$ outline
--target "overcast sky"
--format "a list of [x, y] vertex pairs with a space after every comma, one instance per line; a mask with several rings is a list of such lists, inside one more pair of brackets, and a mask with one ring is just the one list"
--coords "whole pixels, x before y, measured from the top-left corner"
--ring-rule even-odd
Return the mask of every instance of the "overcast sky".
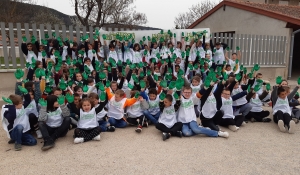
[[[189, 7], [190, 7], [194, 4], [196, 4], [202, 0], [136, 0], [134, 4], [135, 5], [138, 12], [142, 12], [146, 14], [147, 16], [148, 22], [146, 25], [150, 27], [155, 27], [165, 29], [171, 29], [175, 28], [174, 21], [175, 17], [179, 14], [177, 13], [187, 12]], [[75, 15], [75, 13], [74, 9], [71, 4], [71, 0], [36, 0], [37, 4], [40, 5], [44, 5], [57, 10], [63, 13], [70, 15]]]

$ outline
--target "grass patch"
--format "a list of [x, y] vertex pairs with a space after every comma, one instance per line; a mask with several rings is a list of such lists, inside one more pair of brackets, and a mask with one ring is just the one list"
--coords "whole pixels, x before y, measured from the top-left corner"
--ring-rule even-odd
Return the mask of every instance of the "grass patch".
[[[13, 67], [15, 66], [9, 66], [9, 68], [6, 68], [5, 66], [5, 62], [4, 57], [0, 57], [0, 69], [11, 69], [20, 68], [22, 67], [17, 65], [20, 64], [20, 59], [18, 56], [16, 59], [16, 64], [17, 64], [15, 68]], [[9, 64], [13, 64], [12, 58], [9, 58]]]

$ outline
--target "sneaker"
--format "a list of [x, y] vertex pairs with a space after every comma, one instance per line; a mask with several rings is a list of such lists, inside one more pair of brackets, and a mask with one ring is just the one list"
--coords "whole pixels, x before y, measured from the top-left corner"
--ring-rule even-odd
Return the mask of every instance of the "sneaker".
[[252, 123], [257, 121], [253, 118], [250, 119], [250, 120]]
[[299, 123], [299, 119], [295, 118], [292, 118], [292, 119], [295, 123], [295, 124]]
[[270, 118], [266, 117], [262, 119], [262, 122], [271, 122], [272, 120]]
[[268, 107], [270, 107], [269, 102], [265, 102], [264, 101], [263, 106]]
[[245, 126], [246, 124], [245, 120], [241, 125], [241, 126]]
[[38, 139], [41, 139], [42, 137], [41, 131], [39, 130], [37, 130], [36, 133]]
[[181, 131], [177, 131], [176, 134], [176, 136], [181, 138], [182, 136], [182, 132]]
[[163, 141], [164, 141], [170, 138], [170, 135], [168, 133], [164, 133], [163, 131], [162, 135]]
[[295, 123], [292, 119], [289, 123], [289, 127], [288, 131], [291, 135], [292, 134], [295, 132]]
[[115, 127], [113, 126], [108, 126], [107, 128], [107, 132], [114, 132], [115, 131]]
[[94, 141], [100, 141], [100, 137], [101, 139], [100, 135], [100, 134], [93, 138]]
[[228, 128], [232, 131], [234, 132], [238, 130], [238, 127], [235, 125], [229, 125]]
[[20, 151], [22, 149], [22, 145], [20, 144], [15, 143], [15, 151]]
[[14, 144], [15, 142], [15, 140], [10, 139], [8, 142], [8, 144]]
[[229, 133], [227, 132], [219, 131], [218, 134], [219, 138], [220, 137], [228, 138], [229, 137]]
[[278, 126], [281, 132], [286, 132], [286, 130], [284, 126], [284, 122], [281, 120], [278, 121]]
[[143, 124], [143, 127], [148, 127], [149, 125], [147, 121], [146, 120]]
[[136, 129], [135, 131], [138, 133], [141, 133], [142, 129], [142, 126], [140, 124]]
[[44, 143], [43, 147], [41, 148], [44, 152], [45, 151], [55, 146], [55, 144], [53, 140], [51, 139], [47, 140], [45, 140]]
[[74, 142], [75, 144], [82, 143], [84, 142], [84, 138], [80, 138], [76, 137], [74, 140]]

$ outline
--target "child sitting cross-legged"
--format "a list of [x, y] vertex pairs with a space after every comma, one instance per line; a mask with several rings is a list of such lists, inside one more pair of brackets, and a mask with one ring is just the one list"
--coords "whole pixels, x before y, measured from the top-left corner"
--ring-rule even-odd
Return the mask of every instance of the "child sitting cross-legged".
[[109, 122], [111, 126], [113, 126], [117, 128], [125, 128], [127, 125], [127, 123], [124, 118], [124, 109], [134, 104], [137, 100], [137, 98], [131, 98], [129, 99], [124, 96], [126, 96], [124, 91], [122, 90], [117, 90], [113, 95], [110, 90], [110, 83], [108, 80], [106, 83], [106, 88], [105, 90], [107, 94], [109, 102], [108, 103], [108, 114], [107, 114], [109, 118], [108, 121]]
[[24, 93], [24, 97], [25, 99], [24, 103], [23, 100], [21, 96], [17, 95], [10, 95], [9, 98], [4, 98], [3, 96], [3, 100], [7, 103], [9, 103], [7, 105], [3, 105], [1, 113], [3, 126], [5, 126], [4, 129], [7, 133], [7, 136], [12, 139], [15, 143], [15, 150], [18, 151], [22, 149], [22, 145], [26, 145], [31, 146], [38, 144], [37, 143], [36, 139], [29, 133], [30, 129], [30, 126], [28, 114], [26, 108], [30, 103], [31, 102], [30, 95], [28, 94], [26, 89], [22, 87], [20, 87]]
[[[115, 127], [114, 126], [110, 126], [109, 122], [107, 120], [107, 111], [104, 110], [104, 108], [98, 113], [97, 114], [97, 120], [99, 124], [100, 129], [101, 127], [101, 132], [113, 132], [115, 131]], [[99, 98], [98, 94], [94, 93], [92, 93], [88, 96], [89, 98], [96, 108], [100, 106], [99, 102]], [[103, 92], [105, 95], [105, 92], [101, 91], [102, 98], [104, 98], [104, 96], [102, 94]], [[107, 97], [106, 100], [105, 104], [107, 104]]]
[[[101, 101], [99, 105], [95, 108], [93, 103], [90, 98], [85, 98], [81, 100], [80, 105], [80, 109], [75, 111], [75, 112], [79, 117], [78, 124], [77, 122], [77, 127], [74, 131], [74, 135], [75, 139], [74, 138], [74, 143], [81, 143], [86, 142], [92, 140], [99, 141], [100, 139], [100, 134], [101, 130], [97, 119], [97, 114], [101, 112], [103, 109], [106, 103], [106, 94], [102, 92], [100, 99]], [[71, 106], [72, 105], [73, 105], [74, 98], [71, 94], [67, 94], [67, 99]]]
[[173, 99], [172, 95], [168, 94], [166, 95], [164, 92], [160, 94], [160, 111], [162, 112], [158, 120], [158, 123], [156, 123], [156, 128], [161, 131], [163, 132], [162, 135], [163, 141], [167, 140], [168, 139], [172, 136], [175, 136], [182, 137], [182, 131], [181, 133], [183, 123], [177, 121], [176, 116], [176, 112], [179, 108], [180, 104], [180, 101], [178, 96], [177, 93], [174, 93], [176, 99], [176, 103], [174, 106], [172, 103]]

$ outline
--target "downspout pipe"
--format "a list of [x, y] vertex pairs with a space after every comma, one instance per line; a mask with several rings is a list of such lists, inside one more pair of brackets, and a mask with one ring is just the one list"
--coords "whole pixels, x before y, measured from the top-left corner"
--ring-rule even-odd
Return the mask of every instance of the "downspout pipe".
[[288, 73], [288, 79], [291, 79], [292, 70], [293, 54], [294, 46], [294, 42], [295, 34], [299, 33], [300, 31], [300, 29], [297, 30], [292, 33], [290, 45], [290, 54], [289, 61], [289, 65], [288, 70], [289, 68]]

